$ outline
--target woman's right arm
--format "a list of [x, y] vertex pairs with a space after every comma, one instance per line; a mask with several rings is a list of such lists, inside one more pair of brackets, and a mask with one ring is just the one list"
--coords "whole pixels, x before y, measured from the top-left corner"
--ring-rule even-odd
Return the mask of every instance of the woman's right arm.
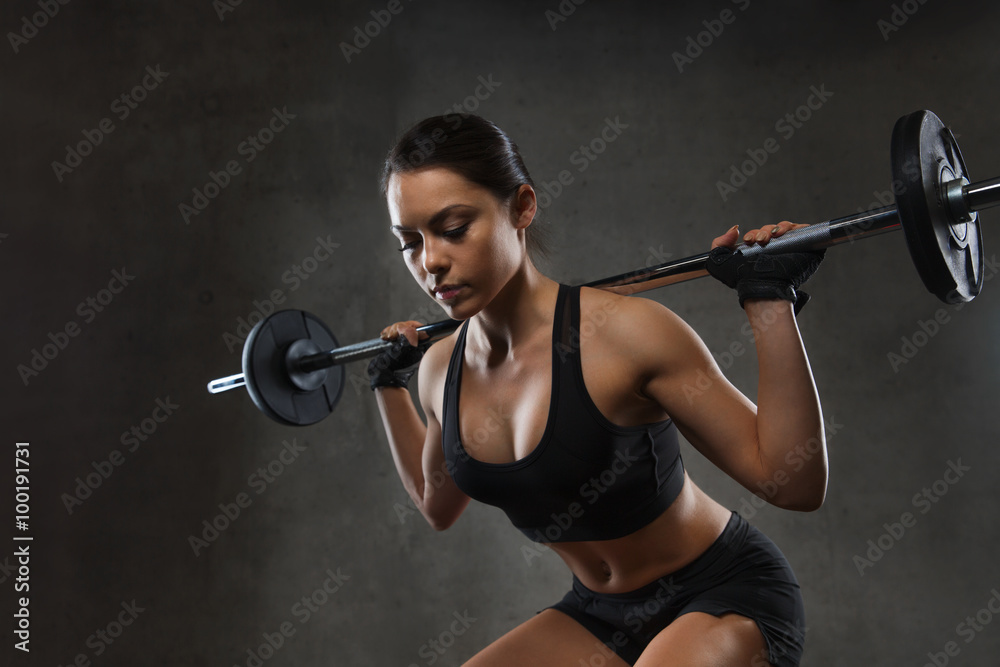
[[446, 467], [443, 451], [440, 421], [435, 411], [433, 397], [443, 395], [443, 377], [448, 357], [439, 346], [431, 346], [424, 355], [417, 376], [420, 402], [427, 419], [427, 425], [422, 421], [408, 390], [401, 387], [379, 387], [374, 392], [395, 464], [400, 477], [415, 506], [435, 530], [445, 530], [453, 524], [468, 504], [470, 498], [458, 489]]

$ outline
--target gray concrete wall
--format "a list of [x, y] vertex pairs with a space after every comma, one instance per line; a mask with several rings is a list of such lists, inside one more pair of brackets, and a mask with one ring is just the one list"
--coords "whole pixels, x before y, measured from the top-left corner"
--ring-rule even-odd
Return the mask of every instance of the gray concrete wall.
[[[554, 553], [525, 558], [526, 540], [493, 508], [473, 504], [453, 529], [439, 535], [407, 512], [372, 396], [354, 382], [364, 371], [358, 363], [335, 414], [312, 428], [284, 428], [262, 417], [243, 391], [209, 397], [205, 382], [240, 370], [238, 326], [272, 300], [321, 314], [345, 343], [374, 337], [386, 323], [410, 317], [440, 319], [397, 257], [375, 182], [381, 159], [397, 134], [416, 120], [461, 105], [494, 120], [516, 138], [539, 185], [568, 170], [574, 179], [540, 216], [558, 250], [543, 270], [563, 282], [582, 282], [629, 270], [654, 257], [679, 257], [707, 250], [710, 239], [738, 221], [744, 229], [785, 218], [810, 223], [865, 209], [889, 184], [889, 133], [896, 118], [917, 108], [933, 109], [958, 132], [973, 176], [1000, 173], [996, 37], [1000, 12], [988, 2], [904, 2], [912, 17], [883, 2], [584, 3], [551, 24], [559, 2], [408, 3], [349, 63], [341, 49], [387, 2], [243, 2], [219, 15], [221, 2], [69, 2], [33, 33], [21, 20], [40, 11], [38, 3], [18, 0], [0, 10], [4, 161], [0, 162], [0, 282], [3, 288], [3, 415], [0, 577], [3, 664], [249, 665], [268, 634], [291, 630], [267, 665], [455, 665], [562, 595], [571, 578]], [[830, 427], [831, 490], [820, 512], [746, 511], [787, 554], [803, 586], [809, 625], [805, 665], [921, 665], [953, 643], [949, 665], [990, 665], [1000, 651], [998, 607], [997, 386], [1000, 376], [1000, 282], [964, 308], [943, 306], [921, 286], [899, 233], [832, 251], [809, 287], [814, 299], [799, 319]], [[647, 294], [690, 322], [715, 353], [748, 343], [736, 297], [714, 281], [700, 281]], [[16, 584], [13, 535], [30, 535], [30, 657], [12, 648]], [[728, 507], [739, 508], [751, 495], [684, 445], [690, 476]], [[30, 530], [13, 527], [14, 442], [30, 441]], [[722, 198], [716, 184], [771, 137], [781, 146], [736, 192]], [[239, 170], [202, 211], [186, 220], [179, 208], [232, 160]], [[609, 117], [628, 126], [584, 172], [572, 154], [596, 137]], [[243, 493], [250, 502], [217, 538], [196, 550], [189, 541]], [[753, 398], [757, 365], [751, 351], [722, 363], [730, 379]], [[813, 86], [833, 93], [791, 136], [775, 123], [807, 102]], [[726, 8], [733, 20], [681, 69], [674, 60]], [[288, 111], [281, 133], [252, 157], [240, 144], [269, 123], [276, 109]], [[318, 248], [319, 240], [338, 247], [297, 284], [290, 273]], [[68, 172], [54, 167], [86, 134], [101, 141]], [[299, 601], [329, 584], [331, 571], [340, 588], [307, 614]], [[920, 351], [894, 369], [888, 356], [916, 337]], [[37, 348], [53, 356], [37, 375], [20, 376]], [[996, 255], [995, 213], [984, 219], [987, 258]], [[907, 511], [916, 521], [897, 539], [882, 534]], [[918, 333], [938, 312], [949, 320], [930, 339]], [[119, 99], [145, 80], [144, 99], [130, 109]], [[958, 461], [969, 469], [954, 484], [936, 483]], [[860, 572], [870, 541], [890, 548]], [[119, 293], [104, 292], [116, 271], [133, 276]], [[473, 618], [458, 636], [449, 635], [455, 613]], [[159, 401], [175, 405], [162, 424], [151, 420]], [[428, 647], [432, 638], [450, 646], [442, 656]], [[914, 497], [937, 488], [934, 504]], [[270, 482], [254, 475], [271, 464]]]

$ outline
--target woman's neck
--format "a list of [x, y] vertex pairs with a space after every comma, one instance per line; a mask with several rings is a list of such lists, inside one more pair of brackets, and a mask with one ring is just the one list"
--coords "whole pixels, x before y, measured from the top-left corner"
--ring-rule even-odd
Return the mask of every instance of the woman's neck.
[[521, 266], [487, 306], [473, 317], [467, 334], [476, 349], [485, 351], [487, 365], [494, 366], [518, 356], [518, 351], [538, 333], [540, 328], [551, 331], [559, 284], [540, 273], [527, 257]]

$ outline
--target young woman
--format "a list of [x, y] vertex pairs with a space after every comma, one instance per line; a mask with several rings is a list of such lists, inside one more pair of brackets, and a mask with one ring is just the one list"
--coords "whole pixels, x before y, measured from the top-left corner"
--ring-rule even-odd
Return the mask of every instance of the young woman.
[[[779, 507], [810, 512], [823, 504], [827, 480], [827, 461], [820, 403], [794, 316], [795, 289], [818, 266], [822, 253], [782, 254], [756, 263], [728, 250], [739, 240], [736, 226], [712, 241], [712, 274], [736, 288], [753, 329], [759, 361], [758, 407], [725, 379], [699, 336], [670, 310], [651, 300], [563, 285], [541, 274], [532, 261], [536, 192], [515, 144], [495, 125], [474, 115], [448, 115], [426, 119], [406, 132], [385, 160], [382, 187], [404, 262], [421, 288], [463, 326], [432, 346], [419, 342], [414, 320], [390, 325], [381, 336], [398, 344], [370, 364], [369, 373], [397, 470], [416, 507], [437, 531], [451, 527], [472, 498], [501, 507], [525, 535], [554, 549], [573, 573], [573, 586], [563, 599], [502, 636], [466, 663], [475, 667], [526, 665], [578, 667], [582, 665], [793, 666], [799, 663], [805, 630], [800, 588], [783, 555], [767, 537], [702, 492], [685, 473], [678, 451], [678, 433], [738, 483]], [[784, 222], [745, 234], [744, 241], [762, 243], [801, 225]], [[405, 384], [419, 360], [418, 391], [427, 424], [420, 417]]]

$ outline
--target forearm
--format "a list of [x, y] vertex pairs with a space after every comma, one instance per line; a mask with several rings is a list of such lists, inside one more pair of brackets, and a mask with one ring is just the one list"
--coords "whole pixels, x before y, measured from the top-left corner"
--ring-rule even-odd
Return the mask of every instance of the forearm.
[[[827, 480], [827, 460], [823, 417], [817, 390], [794, 316], [791, 301], [760, 299], [746, 301], [745, 310], [752, 326], [759, 364], [757, 432], [761, 461], [768, 478], [775, 483], [774, 497], [767, 499], [777, 505], [794, 509], [813, 509], [821, 503], [825, 495]], [[813, 456], [803, 457], [800, 453], [807, 447], [814, 452], [818, 441], [820, 448]]]
[[408, 390], [400, 387], [380, 387], [374, 392], [396, 468], [406, 490], [418, 508], [421, 508], [424, 499], [425, 481], [422, 459], [422, 454], [427, 428], [418, 413]]

